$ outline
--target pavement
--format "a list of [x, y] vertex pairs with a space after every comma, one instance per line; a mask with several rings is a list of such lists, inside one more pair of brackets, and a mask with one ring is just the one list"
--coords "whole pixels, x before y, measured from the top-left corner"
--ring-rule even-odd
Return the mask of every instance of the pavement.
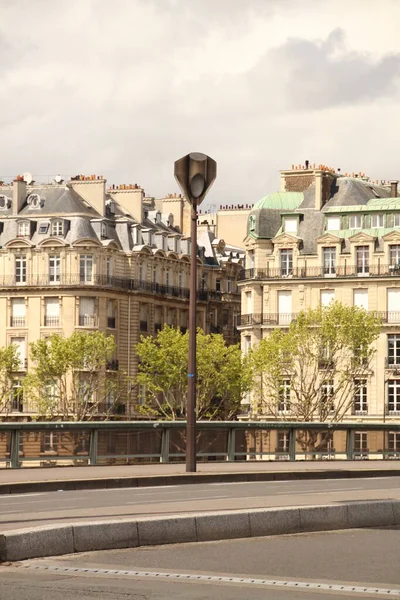
[[210, 511], [228, 511], [311, 505], [334, 505], [341, 502], [400, 500], [400, 477], [383, 477], [377, 478], [338, 479], [203, 484], [151, 487], [53, 492], [5, 495], [0, 497], [0, 531], [30, 527], [71, 523], [85, 523], [94, 520], [98, 522], [113, 519], [121, 519], [204, 513]]
[[259, 538], [115, 550], [32, 560], [17, 564], [0, 566], [0, 597], [9, 600], [103, 600], [246, 600], [345, 600], [361, 598], [400, 598], [400, 571], [397, 566], [400, 530], [396, 527], [326, 532], [308, 533]]
[[329, 478], [344, 478], [394, 476], [400, 476], [400, 464], [396, 461], [370, 460], [372, 461], [309, 461], [281, 462], [277, 461], [215, 462], [199, 463], [197, 473], [186, 473], [184, 463], [111, 466], [61, 467], [37, 468], [0, 469], [0, 494], [23, 493], [42, 491], [97, 489], [149, 486], [175, 485], [193, 483], [252, 481], [264, 481]]

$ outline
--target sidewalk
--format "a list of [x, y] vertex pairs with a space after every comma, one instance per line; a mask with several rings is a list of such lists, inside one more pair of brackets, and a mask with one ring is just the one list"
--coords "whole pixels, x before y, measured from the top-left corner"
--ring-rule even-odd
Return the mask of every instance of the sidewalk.
[[186, 473], [185, 465], [180, 463], [139, 465], [113, 466], [62, 467], [6, 469], [0, 470], [0, 494], [19, 493], [39, 491], [125, 487], [152, 486], [197, 483], [306, 479], [399, 476], [400, 472], [400, 463], [393, 461], [370, 460], [372, 461], [317, 461], [277, 462], [271, 461], [203, 463], [198, 463], [198, 473]]

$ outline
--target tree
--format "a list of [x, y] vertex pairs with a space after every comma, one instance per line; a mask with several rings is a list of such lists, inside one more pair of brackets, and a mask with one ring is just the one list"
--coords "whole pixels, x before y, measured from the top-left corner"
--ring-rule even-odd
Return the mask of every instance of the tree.
[[[376, 352], [373, 343], [379, 336], [381, 321], [375, 315], [357, 307], [349, 307], [336, 302], [326, 307], [321, 306], [300, 313], [297, 319], [291, 323], [288, 330], [276, 329], [255, 348], [249, 354], [249, 361], [251, 365], [255, 398], [262, 412], [280, 420], [312, 422], [334, 422], [341, 421], [352, 405], [355, 398], [369, 377], [372, 360]], [[306, 448], [315, 446], [317, 435], [312, 433], [308, 435], [300, 433], [298, 441]]]
[[[143, 401], [140, 412], [147, 415], [174, 420], [186, 417], [188, 381], [188, 356], [189, 338], [188, 331], [184, 334], [178, 329], [166, 326], [154, 337], [142, 337], [136, 348], [140, 361], [137, 381], [143, 391]], [[198, 328], [197, 335], [197, 403], [196, 410], [198, 419], [231, 419], [239, 412], [241, 399], [247, 385], [247, 381], [239, 345], [227, 346], [222, 335], [214, 334], [207, 335]]]
[[80, 421], [109, 416], [114, 413], [123, 393], [126, 389], [127, 381], [125, 374], [115, 369], [117, 365], [116, 361], [112, 361], [116, 346], [113, 336], [106, 336], [103, 332], [75, 332], [68, 338], [55, 333], [48, 338], [30, 343], [30, 355], [35, 365], [24, 380], [23, 384], [25, 397], [41, 417]]
[[7, 415], [12, 407], [12, 400], [14, 399], [18, 402], [22, 401], [21, 387], [15, 387], [15, 379], [13, 374], [19, 371], [20, 367], [20, 361], [18, 349], [15, 345], [12, 344], [5, 348], [1, 346], [0, 351], [0, 413], [5, 416]]

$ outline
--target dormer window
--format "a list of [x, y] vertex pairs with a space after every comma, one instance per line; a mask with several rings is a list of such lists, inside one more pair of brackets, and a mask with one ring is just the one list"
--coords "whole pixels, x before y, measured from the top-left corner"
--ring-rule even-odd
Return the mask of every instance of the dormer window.
[[45, 222], [43, 222], [39, 224], [38, 233], [41, 234], [47, 234], [49, 226], [49, 223]]
[[106, 239], [107, 237], [107, 226], [105, 222], [102, 222], [101, 225], [101, 237], [102, 239]]
[[327, 218], [326, 225], [326, 229], [328, 230], [335, 231], [340, 230], [340, 217], [338, 216], [328, 216]]
[[371, 226], [374, 228], [383, 227], [384, 225], [384, 215], [382, 214], [373, 214], [371, 217]]
[[297, 234], [298, 220], [296, 217], [286, 217], [284, 220], [284, 231], [288, 233], [292, 233]]
[[54, 236], [63, 236], [64, 234], [64, 221], [62, 220], [56, 220], [51, 222], [51, 235]]
[[254, 232], [256, 227], [256, 219], [254, 215], [250, 215], [249, 218], [249, 230], [250, 232]]
[[17, 228], [17, 236], [23, 238], [30, 237], [30, 225], [29, 221], [23, 221], [18, 223]]
[[41, 199], [39, 195], [37, 194], [30, 194], [27, 199], [27, 203], [30, 208], [40, 208], [41, 204]]
[[352, 229], [361, 229], [362, 227], [362, 215], [357, 214], [355, 215], [350, 215], [349, 220], [349, 228]]
[[4, 195], [0, 195], [0, 209], [6, 209], [10, 207], [11, 202], [9, 198]]

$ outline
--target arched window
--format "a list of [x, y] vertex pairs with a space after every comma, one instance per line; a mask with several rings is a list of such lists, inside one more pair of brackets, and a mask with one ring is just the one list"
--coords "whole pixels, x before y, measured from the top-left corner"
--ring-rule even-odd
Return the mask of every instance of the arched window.
[[41, 199], [39, 195], [37, 194], [30, 194], [27, 199], [27, 203], [30, 208], [40, 208], [41, 204]]

